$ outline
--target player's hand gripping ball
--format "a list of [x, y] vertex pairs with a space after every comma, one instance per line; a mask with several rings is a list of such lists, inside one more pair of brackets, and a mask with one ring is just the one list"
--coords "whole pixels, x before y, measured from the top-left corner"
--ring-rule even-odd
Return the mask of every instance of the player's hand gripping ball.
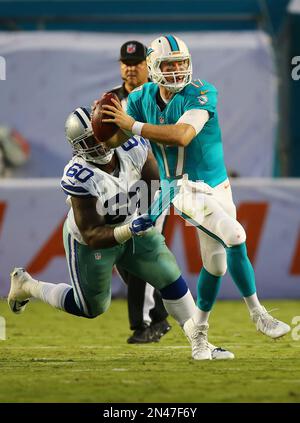
[[102, 105], [108, 105], [115, 106], [111, 100], [114, 99], [118, 100], [117, 95], [111, 92], [107, 92], [109, 93], [104, 93], [102, 97], [93, 104], [92, 110], [91, 123], [95, 138], [101, 142], [105, 142], [113, 136], [120, 129], [116, 124], [109, 122], [110, 123], [101, 121], [109, 116], [102, 112]]

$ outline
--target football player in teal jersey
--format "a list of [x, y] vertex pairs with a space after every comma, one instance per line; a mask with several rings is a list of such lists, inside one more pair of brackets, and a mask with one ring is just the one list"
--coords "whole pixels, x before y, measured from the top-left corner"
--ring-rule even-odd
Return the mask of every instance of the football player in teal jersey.
[[[198, 191], [200, 200], [197, 208], [193, 203], [182, 207], [176, 196], [173, 202], [184, 218], [188, 219], [198, 227], [203, 267], [200, 273], [197, 288], [197, 310], [195, 315], [184, 325], [189, 328], [191, 334], [201, 332], [205, 343], [207, 332], [209, 315], [217, 296], [222, 278], [228, 268], [248, 307], [252, 321], [256, 324], [257, 330], [275, 339], [284, 335], [291, 329], [288, 325], [273, 318], [259, 302], [256, 292], [254, 271], [247, 255], [245, 231], [236, 219], [236, 211], [224, 162], [222, 142], [217, 110], [217, 90], [213, 85], [203, 80], [192, 80], [192, 60], [186, 44], [176, 36], [169, 35], [159, 37], [152, 42], [147, 52], [147, 63], [150, 77], [153, 82], [147, 83], [133, 91], [129, 96], [127, 114], [122, 109], [119, 103], [114, 101], [115, 107], [104, 106], [105, 111], [109, 116], [106, 121], [115, 123], [123, 130], [149, 139], [159, 166], [161, 179], [180, 180], [181, 187], [178, 195], [180, 199], [194, 191]], [[122, 141], [121, 130], [118, 141]], [[188, 180], [181, 178], [187, 174]]]

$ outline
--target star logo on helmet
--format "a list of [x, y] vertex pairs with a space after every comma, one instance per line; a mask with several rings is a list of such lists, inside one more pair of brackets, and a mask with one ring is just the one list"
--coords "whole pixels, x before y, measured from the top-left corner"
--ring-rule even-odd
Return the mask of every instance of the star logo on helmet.
[[127, 45], [127, 49], [126, 50], [128, 54], [132, 54], [136, 52], [136, 45], [132, 43]]

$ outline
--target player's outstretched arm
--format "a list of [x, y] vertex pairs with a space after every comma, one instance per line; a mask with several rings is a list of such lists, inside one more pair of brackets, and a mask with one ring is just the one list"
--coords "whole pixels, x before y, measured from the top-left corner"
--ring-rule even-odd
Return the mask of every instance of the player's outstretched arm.
[[145, 123], [143, 124], [137, 122], [130, 116], [126, 114], [119, 103], [113, 99], [111, 100], [115, 105], [115, 107], [108, 105], [103, 105], [103, 113], [111, 117], [103, 120], [103, 122], [112, 122], [119, 126], [122, 130], [130, 131], [136, 135], [141, 135], [145, 138], [151, 139], [151, 141], [157, 142], [168, 145], [187, 146], [196, 135], [196, 131], [192, 125], [184, 123], [180, 123], [171, 125], [154, 125]]
[[[144, 124], [141, 130], [141, 135], [146, 138], [150, 139], [152, 141], [171, 146], [180, 146], [184, 147], [188, 145], [196, 135], [196, 132], [192, 125], [187, 124], [183, 123], [182, 124], [164, 125], [160, 125]], [[134, 126], [133, 128], [133, 133], [135, 133]]]
[[148, 215], [143, 215], [134, 219], [129, 223], [112, 228], [104, 226], [100, 219], [100, 217], [96, 210], [96, 205], [97, 199], [93, 197], [85, 198], [76, 197], [72, 196], [71, 198], [75, 221], [78, 228], [84, 240], [90, 248], [95, 249], [109, 248], [125, 242], [134, 236], [142, 236], [149, 231], [153, 227], [153, 223], [151, 219]]
[[86, 244], [93, 249], [107, 248], [112, 247], [118, 244], [114, 236], [114, 228], [104, 227], [96, 210], [96, 205], [97, 199], [94, 197], [86, 198], [74, 197], [72, 196], [71, 198], [75, 221], [78, 228]]

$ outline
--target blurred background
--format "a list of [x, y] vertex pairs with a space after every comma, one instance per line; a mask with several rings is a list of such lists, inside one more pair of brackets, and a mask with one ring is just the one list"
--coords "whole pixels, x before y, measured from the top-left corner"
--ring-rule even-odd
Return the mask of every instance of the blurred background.
[[[121, 83], [118, 59], [121, 44], [129, 40], [137, 40], [147, 45], [158, 35], [172, 33], [182, 38], [190, 48], [193, 61], [194, 77], [212, 82], [219, 90], [219, 109], [226, 163], [232, 177], [233, 192], [240, 220], [247, 230], [249, 255], [255, 267], [259, 295], [266, 298], [300, 298], [300, 118], [300, 0], [191, 0], [137, 1], [133, 0], [63, 1], [0, 1], [0, 296], [8, 293], [9, 272], [16, 265], [25, 267], [34, 277], [51, 282], [69, 282], [61, 238], [62, 223], [67, 212], [64, 195], [59, 189], [59, 179], [72, 153], [64, 137], [64, 123], [68, 114], [76, 107], [90, 104], [104, 92]], [[193, 228], [186, 228], [178, 217], [171, 215], [168, 220], [165, 235], [194, 293], [201, 262], [196, 233]], [[228, 274], [224, 279], [220, 297], [236, 299], [239, 295]], [[126, 290], [115, 274], [113, 280], [113, 296], [123, 296]]]

